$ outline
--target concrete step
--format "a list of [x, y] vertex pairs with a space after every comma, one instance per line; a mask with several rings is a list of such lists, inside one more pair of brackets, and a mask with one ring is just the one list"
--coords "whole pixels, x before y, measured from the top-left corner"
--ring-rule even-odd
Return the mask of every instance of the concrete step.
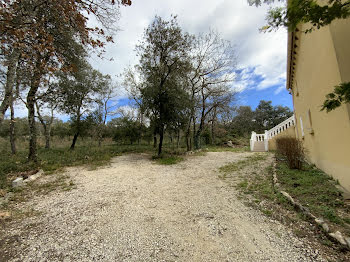
[[254, 144], [253, 148], [253, 152], [265, 152], [265, 146], [264, 141], [255, 141]]

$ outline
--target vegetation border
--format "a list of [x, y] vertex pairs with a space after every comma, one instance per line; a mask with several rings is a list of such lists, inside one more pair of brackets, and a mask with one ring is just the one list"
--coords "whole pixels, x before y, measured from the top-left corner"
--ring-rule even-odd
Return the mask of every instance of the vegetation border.
[[273, 164], [272, 173], [273, 171], [273, 186], [274, 190], [279, 192], [280, 193], [294, 206], [296, 210], [298, 210], [304, 215], [313, 221], [316, 225], [322, 229], [321, 231], [325, 233], [327, 237], [328, 237], [345, 247], [350, 250], [350, 237], [345, 236], [344, 237], [340, 231], [332, 232], [329, 227], [327, 223], [321, 218], [318, 218], [310, 212], [310, 210], [302, 205], [292, 197], [287, 192], [282, 189], [278, 180], [276, 172], [276, 159]]

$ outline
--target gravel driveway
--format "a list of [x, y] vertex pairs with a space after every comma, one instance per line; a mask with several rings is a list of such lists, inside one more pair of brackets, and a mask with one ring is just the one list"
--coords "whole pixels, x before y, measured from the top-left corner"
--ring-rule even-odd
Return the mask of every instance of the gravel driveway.
[[8, 261], [221, 261], [323, 261], [316, 251], [311, 249], [298, 239], [283, 225], [266, 217], [258, 211], [244, 205], [233, 187], [218, 178], [218, 168], [227, 163], [243, 159], [252, 153], [212, 152], [204, 156], [188, 157], [186, 161], [170, 166], [164, 166], [153, 163], [148, 155], [138, 154], [127, 155], [115, 158], [110, 165], [93, 171], [88, 171], [83, 168], [71, 168], [66, 171], [78, 187], [68, 192], [55, 192], [35, 198], [25, 204], [43, 214], [25, 219], [21, 224], [11, 229], [8, 234], [17, 237], [16, 256]]

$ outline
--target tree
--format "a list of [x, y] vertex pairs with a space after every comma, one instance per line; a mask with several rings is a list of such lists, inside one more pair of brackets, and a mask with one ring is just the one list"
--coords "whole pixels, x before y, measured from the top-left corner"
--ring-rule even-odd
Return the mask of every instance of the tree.
[[[51, 133], [52, 126], [54, 119], [54, 113], [56, 109], [57, 109], [59, 105], [58, 100], [59, 102], [59, 94], [55, 88], [56, 88], [54, 83], [50, 83], [50, 80], [48, 80], [48, 89], [44, 90], [37, 95], [37, 99], [35, 100], [36, 114], [42, 126], [44, 131], [45, 141], [45, 148], [50, 149]], [[49, 114], [45, 114], [48, 110]]]
[[[112, 37], [104, 31], [101, 26], [111, 32], [113, 28], [111, 27], [118, 18], [118, 12], [119, 1], [110, 0], [54, 0], [50, 1], [40, 0], [22, 0], [8, 1], [2, 0], [0, 3], [0, 30], [1, 52], [6, 57], [7, 75], [5, 92], [5, 96], [0, 105], [0, 124], [2, 121], [5, 113], [9, 105], [9, 99], [13, 90], [13, 86], [15, 75], [15, 69], [18, 59], [22, 59], [28, 72], [32, 72], [28, 83], [29, 89], [27, 96], [28, 119], [30, 131], [29, 148], [28, 160], [37, 161], [36, 150], [35, 103], [37, 92], [43, 80], [45, 75], [58, 70], [69, 70], [72, 65], [65, 64], [65, 52], [71, 48], [66, 40], [70, 38], [80, 42], [83, 46], [90, 46], [96, 48], [103, 48], [105, 41], [112, 41]], [[101, 27], [92, 28], [88, 27], [87, 23], [89, 14], [95, 15]], [[122, 0], [122, 4], [130, 6], [131, 2]]]
[[241, 106], [236, 109], [236, 114], [235, 116], [230, 124], [230, 128], [232, 133], [238, 136], [246, 137], [250, 135], [252, 131], [254, 131], [255, 126], [254, 117], [254, 113], [251, 108], [250, 106]]
[[110, 78], [109, 76], [105, 76], [96, 70], [92, 69], [90, 65], [86, 61], [82, 61], [79, 65], [76, 71], [69, 74], [59, 74], [59, 81], [57, 85], [59, 89], [60, 97], [61, 101], [60, 108], [63, 112], [69, 114], [71, 117], [72, 126], [74, 130], [74, 137], [70, 148], [73, 150], [77, 140], [82, 131], [82, 127], [85, 117], [90, 114], [100, 101], [97, 98], [99, 94], [105, 92], [108, 87]]
[[114, 140], [117, 141], [123, 141], [126, 139], [130, 140], [129, 141], [131, 145], [132, 144], [141, 138], [142, 132], [145, 127], [140, 125], [139, 121], [136, 120], [129, 116], [125, 116], [118, 118], [114, 118], [111, 122], [113, 123], [114, 127]]
[[177, 22], [176, 17], [172, 17], [171, 21], [165, 21], [161, 18], [157, 16], [144, 32], [143, 40], [136, 47], [137, 54], [140, 58], [138, 68], [142, 84], [141, 95], [142, 103], [156, 130], [160, 137], [158, 149], [158, 155], [162, 154], [162, 147], [165, 129], [168, 125], [177, 122], [183, 111], [187, 109], [186, 104], [188, 100], [188, 96], [184, 85], [186, 73], [190, 66], [188, 54], [190, 50], [192, 38], [189, 34], [182, 32]]
[[268, 130], [272, 128], [288, 118], [293, 114], [289, 108], [288, 107], [278, 106], [273, 107], [272, 104], [271, 106], [272, 101], [269, 101], [261, 100], [254, 113], [255, 127], [258, 132], [263, 132], [264, 130]]
[[[277, 0], [280, 2], [284, 2], [285, 5], [269, 9], [266, 19], [268, 24], [261, 29], [264, 31], [269, 31], [277, 29], [281, 27], [287, 27], [290, 31], [294, 31], [300, 23], [310, 23], [311, 27], [305, 31], [310, 32], [314, 30], [330, 24], [330, 23], [336, 19], [344, 19], [350, 16], [350, 0], [328, 0], [328, 4], [317, 3], [321, 1], [311, 0], [290, 0], [287, 4], [285, 0]], [[248, 0], [248, 4], [259, 6], [263, 3], [269, 4], [275, 2], [274, 0]]]
[[98, 93], [97, 101], [98, 105], [97, 109], [93, 112], [92, 112], [91, 116], [92, 120], [95, 125], [96, 134], [99, 146], [101, 146], [106, 129], [107, 117], [115, 113], [113, 110], [116, 106], [116, 102], [111, 99], [115, 96], [115, 87], [112, 83], [112, 78], [108, 75], [106, 75], [104, 81], [104, 86]]
[[[188, 82], [190, 95], [191, 109], [188, 117], [188, 121], [186, 133], [187, 147], [187, 151], [191, 150], [190, 136], [191, 124], [193, 123], [194, 138], [196, 150], [200, 147], [200, 137], [207, 117], [211, 112], [216, 110], [221, 107], [225, 107], [231, 103], [234, 96], [228, 85], [234, 81], [234, 71], [236, 63], [236, 59], [234, 49], [230, 42], [222, 39], [219, 33], [213, 30], [209, 30], [208, 34], [200, 34], [195, 38], [193, 50], [191, 54], [191, 60], [192, 68], [188, 75]], [[198, 129], [195, 128], [196, 122], [196, 114], [200, 120]]]

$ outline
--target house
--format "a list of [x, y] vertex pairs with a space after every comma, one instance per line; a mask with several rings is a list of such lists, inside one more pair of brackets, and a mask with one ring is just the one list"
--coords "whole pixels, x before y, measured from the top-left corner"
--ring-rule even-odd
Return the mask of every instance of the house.
[[333, 21], [329, 26], [318, 29], [306, 34], [303, 32], [311, 26], [307, 24], [299, 26], [297, 31], [289, 34], [288, 41], [287, 86], [293, 97], [294, 113], [296, 126], [295, 131], [296, 137], [302, 140], [306, 151], [307, 159], [321, 169], [338, 180], [343, 187], [350, 191], [350, 104], [344, 104], [340, 107], [328, 113], [320, 110], [327, 94], [333, 92], [335, 86], [341, 83], [350, 81], [350, 19]]
[[[303, 141], [307, 160], [340, 182], [343, 187], [350, 191], [350, 104], [344, 104], [329, 113], [320, 110], [328, 92], [333, 92], [335, 86], [343, 82], [350, 82], [350, 19], [335, 20], [329, 25], [305, 34], [305, 30], [311, 27], [307, 24], [300, 25], [295, 32], [288, 35], [287, 88], [293, 97], [294, 115], [287, 124], [283, 123], [275, 128], [265, 132], [264, 137], [260, 140], [265, 140], [266, 147], [272, 150], [275, 146], [274, 137], [285, 135], [294, 136]], [[256, 134], [252, 137], [252, 141], [259, 141]], [[254, 146], [250, 149], [254, 151]]]

